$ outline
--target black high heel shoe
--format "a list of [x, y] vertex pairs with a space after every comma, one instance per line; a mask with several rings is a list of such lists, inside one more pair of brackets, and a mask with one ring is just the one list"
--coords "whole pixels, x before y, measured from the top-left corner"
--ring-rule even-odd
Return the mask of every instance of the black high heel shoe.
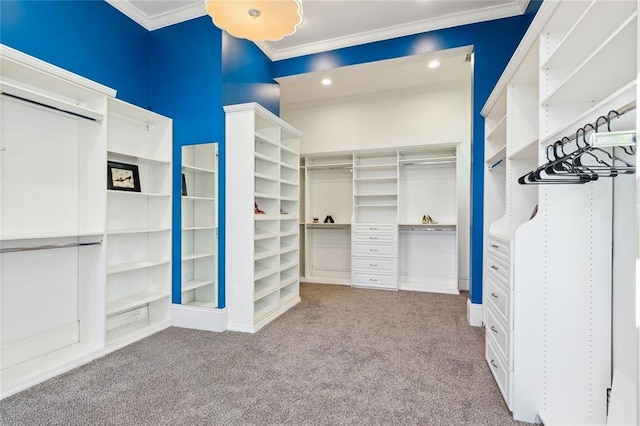
[[323, 223], [327, 224], [328, 222], [329, 224], [330, 217], [331, 216], [327, 215], [324, 220]]

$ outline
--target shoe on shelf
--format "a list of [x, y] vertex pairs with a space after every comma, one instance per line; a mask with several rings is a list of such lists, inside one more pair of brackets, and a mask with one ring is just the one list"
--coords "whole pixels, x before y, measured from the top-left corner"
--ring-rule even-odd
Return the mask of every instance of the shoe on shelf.
[[435, 221], [428, 215], [427, 214], [427, 219], [429, 224], [437, 224], [439, 223]]
[[254, 202], [254, 214], [265, 214], [265, 212], [258, 208], [258, 206], [256, 202]]
[[422, 220], [422, 224], [426, 224], [428, 223], [426, 215], [423, 215]]
[[328, 214], [325, 218], [323, 223], [327, 224], [328, 222], [329, 224], [330, 217]]
[[335, 222], [331, 215], [328, 216], [329, 220], [329, 223], [335, 223]]

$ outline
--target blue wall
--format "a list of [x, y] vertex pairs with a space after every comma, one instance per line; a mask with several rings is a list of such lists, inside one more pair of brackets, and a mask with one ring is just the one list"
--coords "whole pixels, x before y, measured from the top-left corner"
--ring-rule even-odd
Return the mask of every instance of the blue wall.
[[521, 16], [462, 26], [372, 43], [279, 61], [273, 63], [273, 74], [275, 78], [345, 66], [405, 56], [470, 45], [474, 45], [473, 108], [473, 115], [471, 175], [471, 266], [470, 270], [471, 280], [470, 298], [473, 303], [482, 303], [483, 216], [484, 160], [484, 122], [480, 112], [492, 90], [540, 6], [540, 2], [532, 2], [528, 11]]
[[[218, 271], [219, 295], [219, 306], [224, 308], [224, 243], [225, 239], [224, 220], [224, 114], [222, 103], [221, 31], [213, 25], [210, 18], [203, 17], [150, 32], [149, 46], [150, 70], [149, 79], [150, 89], [149, 94], [151, 109], [159, 113], [173, 118], [174, 132], [173, 157], [173, 230], [181, 230], [181, 154], [183, 145], [215, 142], [219, 143], [219, 180], [220, 187], [218, 209], [219, 236], [218, 241], [219, 266]], [[174, 258], [172, 276], [173, 291], [172, 298], [173, 303], [181, 303], [181, 232], [173, 232], [173, 248]]]
[[0, 0], [0, 43], [11, 47], [117, 90], [118, 98], [145, 108], [148, 108], [148, 96], [147, 77], [149, 72], [148, 51], [148, 32], [143, 28], [102, 0], [88, 1], [58, 1]]
[[233, 37], [223, 31], [223, 54], [222, 58], [223, 74], [223, 105], [231, 105], [255, 101], [275, 114], [279, 115], [280, 92], [279, 86], [273, 79], [271, 72], [271, 61], [253, 42]]

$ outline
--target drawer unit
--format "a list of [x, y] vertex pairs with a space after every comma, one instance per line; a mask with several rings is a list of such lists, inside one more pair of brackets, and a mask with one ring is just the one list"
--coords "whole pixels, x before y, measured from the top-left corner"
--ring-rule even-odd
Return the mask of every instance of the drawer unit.
[[488, 303], [488, 307], [495, 307], [496, 313], [505, 323], [511, 329], [511, 314], [510, 310], [511, 306], [511, 298], [510, 291], [504, 284], [500, 283], [497, 279], [490, 275], [488, 275], [486, 283], [487, 288], [486, 292]]
[[510, 385], [510, 372], [505, 365], [505, 362], [496, 350], [492, 339], [487, 339], [486, 350], [485, 357], [491, 371], [504, 398], [510, 410], [512, 410], [512, 407], [510, 395], [511, 390]]
[[397, 225], [383, 224], [361, 224], [352, 225], [352, 285], [358, 287], [365, 287], [391, 289], [398, 289], [398, 230]]
[[396, 261], [389, 259], [367, 258], [362, 257], [358, 257], [353, 259], [353, 265], [356, 270], [374, 271], [384, 273], [391, 273], [395, 272], [396, 266]]
[[353, 281], [352, 285], [356, 287], [371, 287], [375, 288], [396, 289], [397, 287], [397, 278], [392, 275], [388, 275], [376, 274], [360, 272], [353, 272]]
[[508, 262], [510, 261], [510, 253], [511, 251], [510, 246], [510, 242], [501, 239], [493, 236], [488, 236], [487, 243], [487, 252], [496, 256], [502, 259], [503, 261]]

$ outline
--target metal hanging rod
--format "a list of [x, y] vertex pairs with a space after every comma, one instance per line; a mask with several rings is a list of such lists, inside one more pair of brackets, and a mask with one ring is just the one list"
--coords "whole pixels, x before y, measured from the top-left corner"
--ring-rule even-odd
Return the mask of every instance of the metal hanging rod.
[[61, 244], [45, 245], [24, 247], [8, 248], [4, 248], [0, 249], [0, 253], [9, 253], [20, 252], [41, 250], [54, 249], [68, 248], [89, 246], [102, 244], [102, 240], [100, 241], [91, 242], [83, 243], [73, 243]]
[[41, 102], [12, 94], [2, 91], [0, 94], [15, 99], [50, 109], [77, 117], [85, 119], [99, 123], [102, 123], [102, 119], [92, 117], [60, 108]]

